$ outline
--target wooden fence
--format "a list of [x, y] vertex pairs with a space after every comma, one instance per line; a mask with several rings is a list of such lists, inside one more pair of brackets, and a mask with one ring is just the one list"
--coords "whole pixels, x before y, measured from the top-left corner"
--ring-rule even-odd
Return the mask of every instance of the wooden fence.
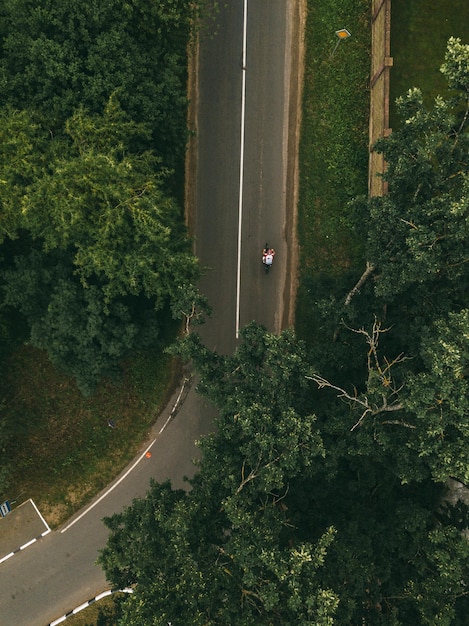
[[391, 0], [372, 0], [372, 16], [371, 20], [372, 40], [370, 95], [369, 148], [370, 146], [368, 184], [370, 196], [381, 196], [387, 193], [387, 186], [380, 176], [385, 170], [386, 165], [382, 155], [376, 153], [373, 149], [373, 145], [378, 138], [388, 136], [391, 132], [389, 124], [390, 72], [393, 62], [390, 52]]

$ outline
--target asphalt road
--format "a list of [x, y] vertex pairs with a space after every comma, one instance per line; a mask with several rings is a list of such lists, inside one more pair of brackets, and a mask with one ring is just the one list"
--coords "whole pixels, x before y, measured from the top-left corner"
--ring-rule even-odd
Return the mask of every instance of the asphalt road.
[[[280, 331], [284, 311], [287, 258], [288, 253], [285, 224], [287, 217], [286, 180], [287, 145], [291, 33], [289, 16], [293, 2], [282, 0], [257, 0], [248, 2], [246, 63], [243, 71], [243, 1], [231, 0], [226, 8], [216, 37], [202, 34], [198, 83], [198, 159], [195, 228], [196, 252], [203, 266], [209, 268], [200, 285], [214, 309], [212, 318], [200, 332], [207, 344], [221, 352], [231, 352], [236, 345], [238, 233], [239, 221], [240, 166], [243, 170], [239, 322], [241, 327], [253, 319], [259, 321], [271, 331]], [[277, 254], [271, 271], [266, 275], [261, 264], [261, 251], [266, 242], [275, 247]], [[240, 158], [242, 110], [242, 76], [245, 70], [245, 96], [244, 159]]]
[[[193, 173], [196, 183], [192, 211], [196, 253], [209, 269], [201, 284], [215, 311], [201, 332], [208, 346], [227, 353], [236, 347], [236, 311], [238, 295], [240, 325], [254, 319], [260, 321], [270, 330], [279, 332], [284, 314], [287, 257], [286, 224], [287, 215], [286, 186], [288, 90], [291, 37], [288, 17], [296, 0], [250, 0], [248, 4], [246, 66], [243, 70], [243, 1], [228, 0], [218, 16], [215, 36], [212, 27], [202, 33], [199, 54], [197, 89], [197, 158]], [[191, 390], [181, 408], [161, 434], [161, 429], [170, 414], [172, 402], [160, 417], [148, 442], [142, 448], [141, 459], [125, 478], [112, 486], [110, 494], [97, 496], [89, 511], [83, 511], [62, 527], [0, 565], [0, 626], [45, 626], [108, 587], [102, 572], [95, 564], [98, 550], [105, 545], [107, 533], [101, 519], [119, 511], [136, 497], [143, 496], [152, 477], [158, 480], [171, 479], [176, 488], [184, 485], [183, 477], [193, 473], [192, 459], [197, 456], [196, 439], [210, 430], [214, 411]], [[240, 139], [243, 72], [245, 76], [245, 135], [243, 201], [243, 218], [241, 232], [240, 282], [237, 279], [240, 164]], [[259, 255], [266, 240], [277, 249], [275, 264], [268, 276], [263, 271]], [[143, 454], [152, 440], [151, 459]]]

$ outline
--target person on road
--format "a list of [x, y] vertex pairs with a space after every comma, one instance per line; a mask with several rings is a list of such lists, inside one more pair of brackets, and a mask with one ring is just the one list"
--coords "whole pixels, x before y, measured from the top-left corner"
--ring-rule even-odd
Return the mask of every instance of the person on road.
[[265, 265], [272, 265], [275, 255], [275, 250], [272, 248], [263, 248], [262, 260]]

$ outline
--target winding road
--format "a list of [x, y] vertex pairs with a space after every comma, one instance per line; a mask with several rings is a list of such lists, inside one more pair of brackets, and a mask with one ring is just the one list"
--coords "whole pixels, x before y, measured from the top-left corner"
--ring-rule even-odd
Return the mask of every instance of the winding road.
[[[294, 232], [293, 162], [296, 158], [291, 130], [296, 120], [295, 80], [298, 45], [298, 17], [301, 0], [227, 0], [217, 16], [201, 32], [191, 88], [195, 136], [188, 157], [188, 175], [193, 182], [187, 197], [189, 218], [196, 253], [207, 270], [200, 286], [213, 307], [213, 316], [200, 330], [206, 345], [229, 354], [236, 346], [238, 329], [251, 320], [257, 320], [276, 333], [291, 320], [292, 237]], [[0, 626], [43, 626], [58, 622], [63, 615], [108, 588], [103, 572], [95, 564], [99, 549], [105, 545], [107, 534], [102, 518], [120, 511], [136, 497], [145, 495], [151, 477], [161, 482], [169, 477], [176, 488], [184, 485], [183, 476], [193, 474], [192, 459], [198, 454], [194, 441], [212, 428], [213, 410], [191, 388], [177, 414], [171, 414], [176, 396], [157, 421], [150, 438], [133, 464], [87, 507], [64, 525], [0, 565]], [[260, 259], [261, 249], [267, 240], [277, 251], [275, 264], [268, 276], [263, 272]]]

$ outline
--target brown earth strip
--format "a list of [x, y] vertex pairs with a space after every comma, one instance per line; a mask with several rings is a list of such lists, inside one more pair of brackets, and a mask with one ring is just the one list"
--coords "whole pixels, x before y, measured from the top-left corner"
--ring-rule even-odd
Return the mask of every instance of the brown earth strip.
[[286, 283], [284, 293], [284, 304], [282, 324], [282, 328], [293, 327], [295, 322], [295, 309], [298, 280], [299, 245], [297, 233], [299, 189], [299, 149], [302, 114], [302, 99], [304, 76], [305, 31], [307, 8], [307, 0], [296, 0], [292, 3], [291, 18], [291, 58], [289, 96], [288, 141], [287, 151], [288, 159], [286, 189], [286, 220], [285, 229], [289, 252], [287, 260]]
[[371, 21], [372, 39], [370, 90], [369, 150], [370, 149], [368, 183], [370, 196], [384, 196], [387, 192], [387, 185], [382, 178], [386, 166], [383, 156], [373, 150], [373, 146], [377, 139], [388, 136], [391, 132], [389, 125], [390, 70], [393, 64], [393, 59], [390, 55], [391, 9], [391, 0], [373, 0]]

